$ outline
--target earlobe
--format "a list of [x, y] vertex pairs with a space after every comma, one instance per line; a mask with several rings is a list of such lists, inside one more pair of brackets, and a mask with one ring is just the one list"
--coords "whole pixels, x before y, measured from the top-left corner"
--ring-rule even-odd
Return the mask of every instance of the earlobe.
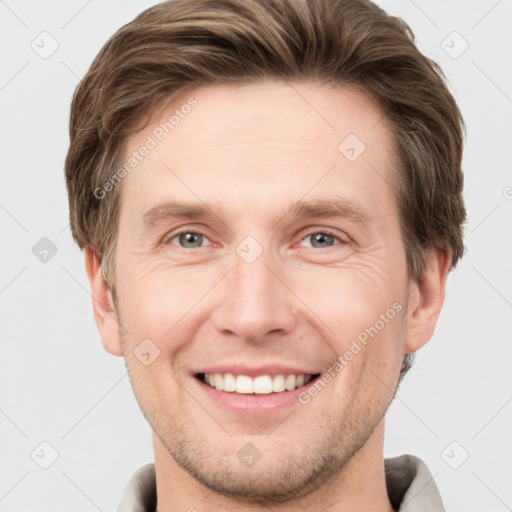
[[121, 356], [123, 355], [119, 333], [119, 329], [117, 315], [114, 305], [111, 292], [101, 270], [101, 263], [98, 254], [89, 247], [86, 247], [84, 253], [86, 270], [91, 288], [92, 302], [94, 317], [103, 345], [106, 351], [113, 355]]
[[416, 352], [432, 338], [444, 301], [447, 276], [450, 268], [451, 256], [450, 252], [436, 249], [431, 249], [426, 256], [426, 264], [427, 268], [423, 280], [418, 284], [412, 284], [409, 294], [407, 335], [406, 340], [405, 353]]

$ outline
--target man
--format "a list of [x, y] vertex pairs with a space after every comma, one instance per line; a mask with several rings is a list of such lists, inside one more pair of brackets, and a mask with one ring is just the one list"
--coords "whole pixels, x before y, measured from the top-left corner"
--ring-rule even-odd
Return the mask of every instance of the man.
[[414, 353], [431, 338], [444, 300], [446, 277], [463, 253], [462, 226], [466, 216], [462, 196], [462, 118], [437, 66], [418, 51], [407, 26], [366, 0], [174, 0], [153, 7], [119, 30], [102, 49], [74, 95], [66, 170], [73, 236], [84, 251], [96, 322], [106, 351], [124, 357], [135, 395], [153, 431], [155, 463], [142, 467], [129, 482], [118, 511], [340, 511], [443, 510], [441, 499], [427, 467], [413, 455], [383, 460], [384, 415]]

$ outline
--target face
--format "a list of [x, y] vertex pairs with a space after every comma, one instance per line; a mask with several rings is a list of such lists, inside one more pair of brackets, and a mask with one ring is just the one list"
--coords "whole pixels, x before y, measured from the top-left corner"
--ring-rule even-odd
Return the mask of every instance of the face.
[[[376, 104], [358, 90], [308, 83], [263, 82], [240, 86], [213, 86], [185, 94], [145, 129], [128, 139], [127, 159], [152, 139], [155, 144], [123, 181], [115, 261], [116, 307], [122, 349], [136, 398], [169, 458], [204, 485], [222, 494], [257, 501], [275, 501], [301, 495], [339, 471], [371, 437], [389, 405], [396, 386], [407, 337], [407, 304], [411, 298], [397, 207], [390, 181], [393, 173], [391, 135]], [[161, 128], [178, 109], [179, 119], [167, 133]]]

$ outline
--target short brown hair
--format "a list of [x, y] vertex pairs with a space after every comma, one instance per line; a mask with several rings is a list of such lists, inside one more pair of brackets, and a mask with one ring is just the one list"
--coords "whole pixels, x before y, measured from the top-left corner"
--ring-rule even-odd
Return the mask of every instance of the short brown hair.
[[461, 168], [464, 123], [456, 102], [446, 86], [444, 75], [437, 64], [420, 53], [415, 45], [412, 30], [400, 19], [389, 15], [368, 0], [170, 0], [148, 9], [117, 31], [101, 50], [75, 92], [72, 103], [70, 121], [70, 145], [65, 165], [70, 207], [70, 221], [73, 237], [81, 248], [88, 246], [100, 255], [108, 283], [113, 286], [113, 257], [118, 224], [119, 185], [101, 200], [93, 193], [115, 173], [122, 158], [128, 136], [142, 128], [147, 119], [180, 93], [209, 83], [236, 84], [269, 78], [287, 81], [308, 80], [326, 84], [357, 87], [377, 102], [392, 130], [395, 153], [394, 186], [401, 216], [401, 225], [409, 277], [419, 283], [425, 272], [424, 251], [434, 247], [450, 252], [452, 269], [464, 252], [462, 228], [466, 214], [462, 195], [463, 179]]

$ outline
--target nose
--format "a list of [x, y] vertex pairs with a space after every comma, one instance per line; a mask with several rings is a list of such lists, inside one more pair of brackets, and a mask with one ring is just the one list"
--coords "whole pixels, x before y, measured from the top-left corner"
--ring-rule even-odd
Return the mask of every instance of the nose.
[[233, 256], [233, 267], [224, 280], [221, 297], [212, 317], [216, 329], [224, 335], [229, 334], [234, 335], [248, 342], [261, 342], [270, 335], [277, 336], [292, 333], [296, 323], [296, 298], [290, 289], [282, 268], [264, 251], [254, 262], [248, 262], [236, 253]]

